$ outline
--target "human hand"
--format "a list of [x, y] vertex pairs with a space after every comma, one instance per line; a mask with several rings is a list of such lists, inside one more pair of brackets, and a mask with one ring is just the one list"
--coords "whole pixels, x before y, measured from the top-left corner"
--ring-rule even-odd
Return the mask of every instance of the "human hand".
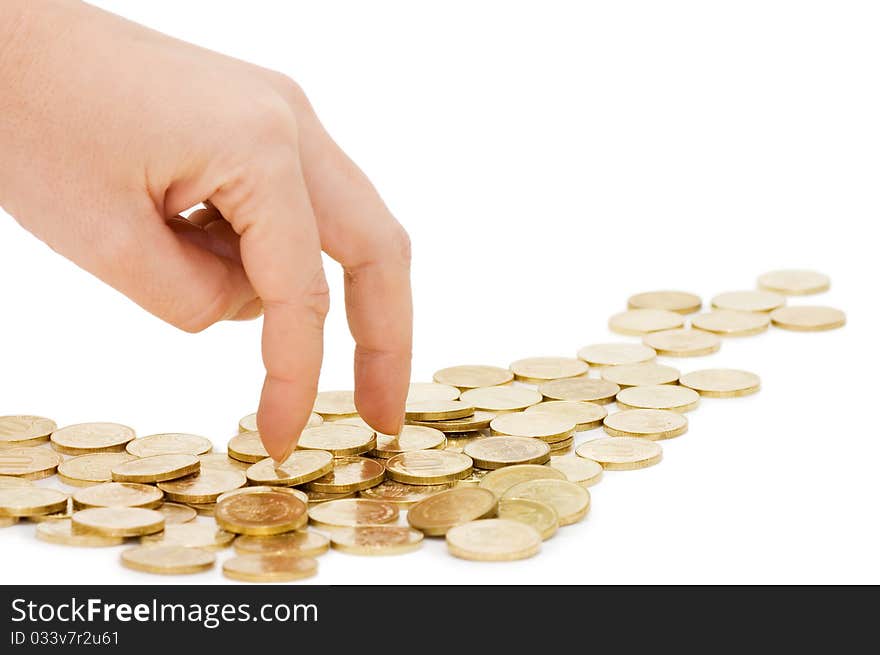
[[[321, 249], [344, 266], [348, 322], [355, 341], [355, 399], [360, 414], [375, 430], [395, 434], [401, 429], [410, 368], [412, 312], [409, 277], [410, 241], [365, 176], [329, 137], [300, 88], [283, 75], [175, 40], [87, 5], [67, 0], [7, 0], [0, 11], [0, 190], [0, 204], [26, 228], [49, 245], [159, 317], [186, 331], [197, 332], [220, 320], [253, 318], [264, 312], [262, 349], [266, 372], [257, 421], [268, 453], [282, 461], [294, 447], [313, 405], [322, 358], [323, 323], [330, 299], [321, 261]], [[209, 204], [184, 221], [178, 214], [206, 200]]]

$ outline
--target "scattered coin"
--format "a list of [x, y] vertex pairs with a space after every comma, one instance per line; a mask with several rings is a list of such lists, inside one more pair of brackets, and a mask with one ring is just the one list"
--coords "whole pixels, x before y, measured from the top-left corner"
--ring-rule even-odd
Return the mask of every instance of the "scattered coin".
[[639, 309], [667, 310], [681, 314], [689, 314], [699, 311], [702, 305], [701, 297], [691, 293], [678, 291], [654, 291], [635, 294], [628, 299], [628, 308], [632, 310]]
[[534, 357], [515, 361], [509, 365], [510, 370], [514, 373], [515, 379], [521, 382], [533, 384], [539, 384], [547, 381], [581, 376], [587, 374], [589, 370], [589, 365], [578, 359], [562, 357]]
[[351, 554], [376, 556], [401, 554], [413, 551], [420, 547], [423, 539], [422, 532], [406, 527], [383, 525], [360, 526], [334, 529], [330, 536], [332, 547], [337, 550]]
[[438, 448], [443, 448], [446, 444], [446, 436], [442, 431], [430, 427], [411, 425], [405, 425], [399, 435], [388, 435], [377, 433], [377, 441], [376, 448], [370, 452], [370, 456], [386, 459], [403, 452], [408, 452], [416, 450], [426, 450]]
[[359, 493], [354, 491], [345, 493], [329, 493], [307, 490], [308, 506], [312, 506], [336, 500], [351, 498], [355, 497]]
[[563, 441], [547, 444], [550, 446], [551, 456], [555, 455], [559, 455], [563, 454], [571, 449], [574, 443], [574, 438], [572, 437]]
[[279, 490], [272, 489], [267, 491], [250, 491], [229, 496], [218, 502], [215, 510], [214, 517], [219, 527], [230, 533], [256, 535], [273, 535], [302, 528], [308, 520], [306, 504], [293, 495]]
[[296, 450], [283, 462], [278, 464], [271, 458], [267, 458], [250, 466], [246, 473], [248, 481], [252, 484], [263, 485], [299, 485], [318, 479], [332, 471], [334, 467], [334, 459], [331, 453], [321, 450]]
[[50, 437], [53, 448], [60, 453], [71, 455], [79, 455], [100, 452], [117, 452], [125, 450], [127, 443], [135, 438], [135, 433], [132, 428], [116, 423], [84, 423], [67, 426], [54, 431]]
[[218, 496], [223, 493], [244, 486], [247, 481], [245, 473], [237, 471], [228, 471], [217, 469], [202, 469], [198, 474], [175, 480], [157, 483], [158, 488], [163, 491], [169, 500], [191, 504], [201, 504], [215, 502]]
[[321, 526], [338, 526], [345, 527], [391, 523], [396, 521], [399, 515], [397, 507], [390, 503], [380, 501], [358, 498], [349, 498], [324, 503], [309, 508], [308, 513], [309, 520], [314, 524]]
[[33, 487], [34, 483], [30, 480], [24, 478], [8, 476], [2, 475], [4, 476], [0, 476], [0, 489], [10, 488]]
[[112, 481], [112, 467], [136, 458], [126, 452], [116, 452], [114, 453], [95, 453], [73, 457], [60, 463], [57, 471], [58, 477], [62, 482], [71, 486], [90, 486], [104, 482]]
[[589, 487], [597, 483], [601, 480], [603, 472], [603, 468], [598, 462], [573, 455], [562, 455], [560, 456], [551, 456], [549, 467], [562, 473], [567, 480], [585, 487]]
[[456, 433], [475, 432], [489, 427], [491, 420], [495, 418], [497, 414], [493, 412], [479, 411], [475, 411], [473, 416], [442, 421], [421, 421], [413, 420], [407, 421], [412, 425], [433, 428], [442, 431], [447, 434], [451, 432]]
[[597, 462], [608, 470], [634, 470], [648, 467], [662, 461], [662, 449], [659, 444], [647, 439], [627, 437], [609, 437], [590, 441], [580, 444], [576, 450], [577, 455]]
[[431, 496], [414, 505], [408, 512], [407, 519], [411, 526], [428, 536], [443, 536], [452, 527], [494, 514], [497, 503], [494, 493], [486, 489], [470, 487], [456, 487]]
[[617, 437], [638, 437], [653, 440], [667, 439], [679, 436], [687, 431], [688, 425], [687, 418], [680, 413], [667, 410], [647, 409], [632, 409], [611, 414], [605, 419], [604, 428], [609, 435]]
[[545, 401], [536, 405], [531, 406], [524, 411], [525, 414], [539, 414], [561, 418], [575, 423], [575, 431], [579, 432], [589, 430], [600, 426], [607, 413], [606, 407], [593, 403], [584, 401]]
[[42, 479], [53, 475], [62, 459], [60, 455], [50, 450], [36, 447], [17, 447], [0, 449], [0, 475], [16, 477], [32, 480]]
[[426, 383], [410, 383], [406, 403], [426, 401], [451, 400], [457, 400], [461, 394], [457, 387], [445, 384], [441, 384], [434, 382]]
[[651, 332], [679, 328], [684, 326], [684, 320], [680, 314], [666, 310], [648, 309], [635, 309], [616, 314], [609, 319], [609, 327], [612, 331], [620, 334], [640, 336]]
[[413, 485], [401, 483], [391, 480], [385, 480], [381, 484], [360, 491], [359, 496], [363, 498], [388, 502], [393, 504], [400, 508], [408, 508], [425, 499], [453, 487], [454, 482], [436, 485]]
[[713, 333], [690, 329], [677, 329], [652, 333], [643, 337], [644, 344], [654, 348], [658, 355], [677, 357], [701, 356], [711, 354], [718, 351], [721, 345], [720, 338]]
[[566, 480], [550, 479], [534, 479], [517, 484], [507, 490], [501, 500], [519, 498], [534, 500], [548, 504], [556, 510], [559, 518], [559, 525], [564, 526], [580, 521], [587, 513], [590, 507], [590, 492], [584, 487]]
[[126, 445], [127, 452], [140, 458], [146, 458], [152, 456], [177, 454], [200, 455], [210, 452], [214, 446], [209, 439], [197, 435], [181, 433], [165, 433], [151, 435], [129, 441]]
[[196, 518], [197, 512], [194, 508], [181, 504], [165, 502], [156, 508], [165, 518], [165, 522], [166, 526], [188, 523]]
[[141, 544], [173, 545], [191, 548], [202, 548], [208, 550], [218, 550], [228, 547], [236, 535], [208, 523], [191, 522], [189, 523], [166, 525], [162, 532], [141, 537]]
[[765, 332], [771, 323], [768, 315], [763, 313], [726, 310], [715, 310], [707, 313], [699, 314], [691, 319], [692, 328], [730, 337], [751, 336]]
[[498, 507], [498, 518], [516, 521], [531, 527], [541, 535], [542, 540], [546, 540], [556, 533], [560, 525], [558, 513], [552, 506], [539, 501], [523, 498], [509, 498], [500, 500]]
[[387, 460], [386, 471], [388, 478], [400, 482], [418, 485], [433, 485], [457, 480], [466, 477], [470, 474], [473, 464], [472, 459], [467, 455], [444, 450], [435, 450], [413, 451], [399, 454]]
[[821, 306], [789, 306], [774, 310], [770, 315], [773, 325], [779, 328], [795, 331], [822, 331], [834, 329], [844, 326], [846, 322], [846, 313], [834, 308]]
[[657, 385], [664, 384], [674, 384], [678, 382], [680, 375], [680, 371], [672, 367], [651, 362], [649, 363], [608, 367], [601, 372], [603, 379], [613, 382], [621, 387]]
[[449, 553], [458, 558], [480, 561], [508, 561], [528, 558], [539, 552], [542, 540], [541, 535], [532, 527], [523, 523], [506, 519], [482, 519], [454, 527], [445, 535]]
[[209, 503], [190, 503], [186, 505], [195, 510], [197, 514], [202, 516], [213, 517], [215, 510], [216, 506], [216, 502]]
[[501, 498], [508, 489], [522, 482], [539, 479], [565, 479], [565, 474], [557, 469], [547, 466], [531, 464], [515, 465], [490, 471], [479, 483], [479, 487], [492, 492], [497, 498]]
[[0, 416], [0, 447], [26, 447], [49, 441], [50, 435], [57, 427], [55, 422], [44, 417], [29, 415]]
[[463, 453], [464, 446], [473, 441], [479, 439], [489, 436], [485, 431], [473, 431], [475, 432], [455, 433], [447, 433], [446, 445], [443, 449], [453, 452]]
[[510, 370], [492, 366], [476, 365], [462, 365], [442, 369], [434, 373], [433, 380], [438, 383], [456, 387], [461, 390], [497, 386], [506, 384], [514, 379], [514, 375]]
[[574, 378], [568, 379], [551, 381], [540, 385], [538, 389], [544, 398], [551, 400], [585, 401], [600, 404], [607, 404], [613, 401], [620, 388], [616, 383], [610, 381], [585, 378]]
[[785, 305], [785, 297], [777, 293], [767, 291], [749, 290], [723, 293], [714, 297], [711, 302], [712, 306], [717, 309], [752, 312], [769, 312]]
[[93, 534], [112, 537], [130, 537], [161, 532], [164, 528], [164, 516], [155, 510], [131, 507], [98, 507], [78, 511], [73, 514], [72, 520], [72, 531], [77, 534]]
[[100, 547], [120, 545], [125, 542], [123, 537], [102, 536], [95, 534], [82, 534], [74, 533], [72, 529], [72, 523], [70, 519], [62, 519], [54, 521], [48, 521], [38, 524], [36, 528], [36, 536], [39, 540], [50, 543], [62, 545], [85, 547]]
[[242, 462], [256, 463], [270, 456], [263, 445], [259, 432], [245, 432], [232, 437], [228, 443], [227, 450], [229, 457]]
[[594, 367], [614, 366], [650, 362], [656, 358], [656, 352], [651, 348], [642, 344], [622, 343], [602, 343], [583, 347], [578, 352], [578, 357]]
[[478, 487], [482, 480], [490, 471], [486, 469], [473, 468], [468, 476], [460, 479], [453, 483], [453, 487]]
[[465, 446], [464, 453], [473, 460], [474, 466], [485, 469], [494, 469], [517, 464], [542, 464], [550, 460], [550, 447], [546, 442], [536, 439], [526, 437], [504, 436], [497, 436], [479, 440]]
[[183, 454], [164, 454], [135, 459], [115, 465], [111, 472], [114, 481], [127, 482], [140, 482], [147, 483], [173, 480], [197, 473], [200, 469], [200, 461], [195, 455]]
[[315, 559], [298, 555], [278, 554], [246, 554], [234, 557], [225, 561], [222, 568], [224, 575], [231, 579], [248, 582], [287, 582], [312, 577], [317, 574], [318, 563]]
[[209, 468], [216, 469], [239, 471], [245, 471], [250, 465], [250, 463], [234, 459], [226, 453], [208, 453], [199, 456], [201, 470]]
[[242, 535], [237, 537], [233, 543], [236, 553], [240, 555], [249, 554], [262, 554], [287, 555], [305, 557], [316, 557], [328, 551], [330, 547], [330, 540], [326, 536], [314, 531], [299, 530], [270, 536], [258, 536]]
[[410, 420], [427, 421], [446, 420], [462, 418], [469, 416], [473, 416], [475, 408], [459, 400], [430, 400], [426, 401], [408, 402], [406, 405], [406, 418]]
[[124, 507], [155, 508], [161, 504], [163, 497], [163, 492], [153, 486], [136, 483], [107, 482], [80, 489], [73, 494], [74, 509], [109, 507]]
[[247, 493], [272, 491], [290, 494], [304, 503], [308, 505], [310, 501], [308, 495], [303, 491], [289, 487], [279, 486], [273, 486], [255, 485], [235, 489], [225, 492], [219, 495], [216, 502], [220, 502], [229, 497], [240, 494]]
[[[242, 418], [239, 422], [239, 432], [253, 432], [258, 431], [257, 422], [256, 423], [257, 413], [252, 413]], [[320, 415], [312, 412], [305, 427], [314, 427], [323, 424], [323, 419]]]
[[0, 516], [7, 517], [23, 517], [44, 515], [64, 511], [68, 503], [68, 496], [59, 490], [39, 487], [9, 487], [0, 489]]
[[60, 511], [46, 514], [34, 515], [27, 517], [30, 522], [40, 523], [45, 522], [52, 522], [71, 518], [74, 510], [72, 498], [69, 498], [64, 508]]
[[316, 399], [314, 407], [314, 412], [320, 415], [324, 420], [353, 417], [357, 415], [357, 409], [355, 405], [353, 391], [325, 391], [318, 393]]
[[576, 426], [573, 420], [541, 413], [514, 413], [499, 416], [490, 423], [493, 434], [500, 435], [535, 438], [550, 443], [563, 441], [573, 436]]
[[649, 385], [630, 387], [621, 390], [617, 396], [617, 405], [621, 410], [636, 409], [646, 409], [669, 410], [677, 412], [687, 412], [697, 408], [700, 397], [696, 391], [683, 386], [668, 384]]
[[681, 385], [694, 390], [702, 396], [720, 398], [745, 396], [757, 392], [760, 388], [760, 378], [756, 375], [746, 371], [731, 369], [704, 369], [685, 374], [680, 381]]
[[333, 469], [325, 475], [307, 484], [307, 488], [311, 490], [328, 493], [344, 493], [357, 491], [378, 485], [385, 479], [385, 467], [378, 461], [362, 457], [344, 457], [336, 459]]
[[121, 561], [124, 566], [131, 569], [155, 574], [178, 575], [196, 573], [212, 568], [216, 559], [214, 554], [199, 548], [192, 548], [175, 545], [142, 545], [122, 551]]
[[336, 457], [366, 453], [376, 447], [376, 435], [373, 430], [351, 425], [342, 424], [337, 422], [330, 422], [319, 426], [304, 429], [296, 446], [301, 449], [314, 449], [327, 451]]
[[541, 401], [541, 394], [536, 391], [526, 387], [510, 386], [494, 386], [468, 390], [462, 393], [461, 401], [471, 405], [480, 410], [494, 412], [505, 412], [522, 410]]
[[758, 279], [758, 286], [765, 290], [787, 295], [804, 295], [820, 293], [826, 291], [830, 288], [830, 277], [821, 273], [808, 270], [778, 270], [761, 275]]

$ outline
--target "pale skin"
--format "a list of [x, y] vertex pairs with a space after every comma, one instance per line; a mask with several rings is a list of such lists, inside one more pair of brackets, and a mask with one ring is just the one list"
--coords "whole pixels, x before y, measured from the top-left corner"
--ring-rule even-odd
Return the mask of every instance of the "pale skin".
[[[179, 41], [74, 0], [2, 0], [0, 20], [0, 206], [45, 243], [160, 318], [188, 332], [198, 332], [219, 321], [251, 319], [264, 314], [262, 349], [266, 372], [257, 422], [267, 451], [280, 462], [292, 451], [312, 409], [322, 360], [323, 324], [330, 302], [320, 251], [340, 262], [345, 272], [345, 303], [350, 329], [355, 339], [355, 399], [359, 413], [375, 429], [392, 435], [400, 431], [410, 372], [412, 309], [409, 275], [410, 241], [364, 174], [327, 134], [302, 90], [286, 76]], [[184, 219], [180, 214], [201, 203], [206, 205]]]

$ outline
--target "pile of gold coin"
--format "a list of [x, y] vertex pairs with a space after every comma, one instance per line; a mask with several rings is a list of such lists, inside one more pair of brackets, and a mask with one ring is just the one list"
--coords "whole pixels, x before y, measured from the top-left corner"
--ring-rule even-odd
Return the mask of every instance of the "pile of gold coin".
[[[713, 368], [686, 371], [657, 361], [657, 357], [690, 358], [718, 352], [725, 338], [758, 335], [773, 326], [794, 331], [821, 331], [843, 326], [846, 315], [831, 306], [787, 305], [787, 297], [827, 291], [831, 281], [821, 273], [788, 270], [761, 275], [756, 290], [734, 290], [713, 296], [707, 313], [699, 296], [683, 291], [648, 291], [630, 296], [626, 310], [612, 316], [608, 325], [613, 332], [639, 337], [640, 342], [597, 343], [581, 347], [576, 357], [542, 356], [517, 359], [507, 367], [467, 364], [437, 370], [431, 382], [411, 383], [405, 407], [406, 424], [396, 436], [378, 433], [358, 416], [352, 391], [322, 391], [294, 452], [280, 464], [267, 456], [253, 413], [242, 418], [224, 453], [213, 452], [212, 440], [195, 434], [167, 433], [138, 437], [132, 427], [104, 421], [59, 427], [52, 419], [27, 415], [0, 417], [0, 528], [32, 521], [37, 539], [54, 544], [87, 547], [130, 545], [120, 555], [122, 565], [141, 572], [181, 575], [214, 568], [218, 553], [235, 551], [222, 562], [222, 572], [230, 579], [255, 582], [293, 581], [316, 575], [319, 556], [331, 549], [355, 555], [394, 555], [418, 550], [426, 538], [445, 539], [451, 556], [480, 561], [515, 560], [533, 556], [560, 528], [583, 520], [591, 508], [590, 488], [608, 471], [638, 470], [659, 463], [663, 455], [660, 441], [684, 435], [703, 398], [734, 398], [758, 392], [761, 378], [749, 371]], [[34, 482], [53, 477], [68, 491]]]

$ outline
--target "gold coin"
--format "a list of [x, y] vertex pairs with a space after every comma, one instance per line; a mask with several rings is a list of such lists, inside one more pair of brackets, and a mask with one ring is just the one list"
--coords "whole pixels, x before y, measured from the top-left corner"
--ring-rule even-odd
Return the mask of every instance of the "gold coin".
[[454, 433], [475, 432], [489, 427], [491, 420], [495, 418], [497, 414], [493, 412], [475, 411], [473, 416], [443, 421], [423, 421], [411, 420], [407, 422], [412, 425], [433, 428], [448, 433], [452, 432]]
[[556, 443], [549, 444], [551, 456], [563, 454], [571, 449], [574, 443], [574, 439], [573, 437]]
[[408, 511], [407, 520], [411, 526], [428, 536], [443, 536], [452, 527], [494, 514], [497, 502], [495, 495], [490, 490], [473, 487], [457, 487], [434, 495], [419, 502]]
[[476, 365], [461, 365], [442, 369], [434, 373], [433, 380], [438, 383], [456, 387], [461, 390], [497, 386], [506, 384], [514, 379], [513, 373], [509, 370], [494, 366]]
[[720, 398], [736, 397], [748, 395], [757, 392], [760, 388], [760, 378], [756, 375], [746, 371], [731, 369], [704, 369], [685, 374], [680, 381], [682, 386], [695, 390], [702, 396]]
[[214, 516], [218, 526], [227, 531], [238, 534], [261, 535], [273, 535], [302, 528], [308, 520], [306, 504], [293, 495], [275, 489], [267, 491], [244, 492], [226, 497], [217, 503]]
[[452, 433], [447, 433], [447, 439], [444, 449], [452, 452], [463, 453], [464, 446], [473, 441], [490, 436], [483, 431], [474, 431], [476, 432]]
[[610, 381], [584, 378], [575, 378], [547, 382], [539, 386], [538, 390], [546, 399], [553, 400], [585, 401], [603, 405], [612, 402], [619, 391], [618, 385]]
[[[239, 420], [239, 432], [253, 432], [258, 431], [257, 422], [257, 413], [252, 413]], [[313, 427], [323, 424], [323, 418], [318, 414], [312, 412], [309, 417], [306, 427]]]
[[603, 379], [616, 384], [620, 387], [641, 386], [668, 384], [674, 384], [679, 380], [680, 371], [675, 368], [650, 362], [652, 363], [616, 366], [605, 368], [601, 374]]
[[155, 508], [161, 504], [163, 497], [163, 492], [153, 486], [135, 483], [106, 482], [77, 490], [73, 495], [74, 509], [109, 507], [124, 507]]
[[11, 416], [0, 416], [0, 447], [14, 446], [30, 446], [49, 441], [50, 435], [57, 427], [55, 422], [46, 418], [30, 415], [13, 415]]
[[846, 322], [846, 313], [834, 308], [821, 306], [791, 306], [777, 309], [770, 313], [770, 317], [773, 325], [779, 328], [795, 331], [822, 331], [834, 329], [844, 326]]
[[127, 452], [140, 458], [144, 458], [152, 456], [178, 454], [201, 455], [211, 451], [214, 446], [209, 439], [197, 435], [181, 433], [165, 433], [151, 435], [136, 439], [127, 443], [126, 448]]
[[237, 537], [233, 543], [236, 553], [240, 555], [250, 554], [281, 555], [288, 555], [304, 557], [315, 557], [327, 552], [330, 547], [330, 539], [324, 535], [313, 531], [300, 530], [269, 536], [258, 536], [242, 535]]
[[82, 534], [74, 533], [72, 529], [72, 523], [70, 519], [41, 522], [36, 526], [36, 538], [45, 542], [62, 545], [85, 547], [102, 547], [119, 545], [124, 543], [124, 538], [103, 536], [95, 534]]
[[464, 453], [473, 460], [474, 466], [485, 469], [494, 469], [517, 464], [542, 464], [550, 460], [550, 447], [546, 442], [528, 437], [498, 436], [479, 440], [465, 446]]
[[135, 438], [135, 431], [131, 428], [117, 423], [99, 422], [97, 423], [84, 423], [67, 426], [54, 431], [51, 436], [52, 447], [59, 452], [70, 455], [77, 455], [101, 452], [119, 452], [125, 450], [127, 443]]
[[535, 500], [523, 498], [508, 498], [500, 501], [498, 505], [498, 515], [500, 519], [517, 521], [529, 526], [541, 535], [542, 540], [546, 540], [556, 533], [560, 525], [557, 511], [549, 504]]
[[296, 450], [285, 461], [279, 464], [271, 458], [267, 458], [249, 467], [246, 473], [248, 479], [251, 484], [266, 485], [300, 485], [322, 477], [334, 468], [334, 459], [331, 453], [321, 450]]
[[127, 482], [140, 482], [147, 483], [173, 480], [197, 473], [200, 469], [200, 461], [195, 455], [183, 454], [166, 454], [139, 458], [118, 464], [113, 467], [111, 473], [114, 481]]
[[505, 412], [522, 410], [541, 401], [541, 394], [534, 390], [525, 387], [509, 386], [495, 386], [468, 390], [462, 393], [461, 401], [471, 405], [480, 410], [495, 412]]
[[226, 492], [244, 486], [247, 481], [245, 473], [238, 471], [226, 471], [218, 469], [205, 469], [194, 475], [170, 481], [158, 483], [157, 487], [164, 492], [169, 500], [191, 504], [195, 503], [200, 504], [215, 502], [218, 496]]
[[594, 367], [614, 366], [643, 363], [653, 361], [656, 357], [656, 352], [651, 348], [642, 344], [620, 343], [603, 343], [583, 347], [578, 352], [578, 357]]
[[632, 409], [611, 414], [605, 419], [604, 428], [609, 435], [617, 437], [638, 437], [653, 440], [662, 440], [679, 436], [687, 431], [688, 425], [687, 418], [680, 413], [661, 409]]
[[830, 277], [821, 273], [808, 270], [778, 270], [761, 275], [758, 279], [758, 286], [765, 290], [787, 295], [806, 295], [820, 293], [826, 291], [830, 288]]
[[334, 422], [311, 428], [307, 428], [303, 431], [297, 444], [298, 449], [314, 449], [327, 451], [336, 457], [366, 453], [376, 447], [376, 435], [373, 430]]
[[74, 513], [72, 519], [72, 532], [78, 534], [95, 534], [112, 537], [130, 537], [161, 532], [164, 528], [164, 516], [155, 510], [131, 507], [98, 507], [80, 510]]
[[33, 515], [28, 517], [29, 521], [38, 523], [47, 522], [53, 522], [61, 520], [70, 519], [74, 511], [72, 498], [68, 498], [68, 501], [63, 510], [47, 514]]
[[545, 503], [554, 508], [558, 514], [560, 526], [572, 524], [581, 520], [589, 511], [591, 498], [589, 491], [584, 487], [566, 480], [550, 479], [534, 479], [517, 484], [507, 490], [502, 499], [524, 498]]
[[517, 413], [498, 416], [490, 425], [494, 434], [499, 435], [537, 438], [549, 443], [553, 443], [566, 440], [573, 436], [576, 426], [573, 420], [540, 413]]
[[616, 314], [609, 319], [609, 326], [610, 330], [619, 334], [640, 336], [652, 332], [683, 327], [685, 321], [680, 314], [666, 310], [650, 309], [634, 309]]
[[449, 400], [456, 400], [460, 397], [460, 392], [458, 388], [454, 386], [432, 382], [426, 383], [410, 383], [406, 402], [436, 401]]
[[189, 507], [195, 510], [198, 515], [204, 516], [213, 517], [216, 507], [216, 501], [211, 503], [191, 503], [187, 505]]
[[0, 528], [9, 527], [18, 523], [18, 517], [0, 517]]
[[334, 529], [330, 536], [332, 547], [337, 550], [351, 554], [376, 556], [401, 554], [413, 551], [420, 547], [423, 539], [422, 533], [416, 530], [404, 527], [383, 525], [369, 525]]
[[227, 453], [208, 453], [199, 456], [201, 470], [208, 469], [216, 469], [238, 471], [245, 471], [250, 465], [250, 463], [231, 458]]
[[620, 410], [643, 409], [666, 410], [678, 412], [687, 412], [697, 408], [699, 404], [699, 394], [694, 390], [678, 385], [663, 384], [631, 387], [624, 389], [617, 395], [617, 403]]
[[691, 293], [678, 291], [654, 291], [635, 294], [628, 299], [628, 309], [644, 309], [665, 310], [683, 314], [698, 312], [702, 305], [701, 297]]
[[155, 574], [178, 575], [196, 573], [212, 568], [216, 559], [214, 554], [202, 549], [185, 547], [171, 544], [165, 545], [151, 545], [138, 546], [121, 552], [121, 561], [124, 566], [131, 569]]
[[194, 520], [197, 516], [197, 512], [194, 508], [181, 504], [165, 502], [156, 508], [165, 518], [166, 526], [177, 524], [183, 524]]
[[191, 523], [166, 525], [162, 532], [141, 537], [141, 544], [153, 544], [169, 546], [181, 546], [189, 548], [202, 548], [208, 550], [218, 550], [228, 547], [236, 536], [232, 533], [217, 528], [217, 526], [206, 523], [191, 522]]
[[730, 337], [751, 336], [765, 332], [771, 323], [768, 315], [762, 313], [725, 310], [715, 310], [708, 313], [699, 314], [691, 319], [692, 328]]
[[387, 460], [386, 467], [387, 477], [398, 482], [419, 485], [432, 485], [449, 482], [467, 477], [471, 472], [473, 465], [472, 459], [468, 455], [437, 449], [401, 453]]
[[64, 483], [73, 486], [88, 486], [112, 480], [112, 467], [136, 458], [126, 452], [116, 452], [114, 453], [95, 453], [73, 457], [60, 463], [57, 471], [59, 479]]
[[539, 479], [557, 479], [561, 480], [565, 478], [564, 473], [548, 466], [531, 464], [510, 466], [490, 471], [479, 483], [479, 487], [492, 492], [497, 498], [501, 498], [508, 489], [522, 482]]
[[351, 498], [355, 497], [358, 492], [336, 493], [328, 493], [309, 490], [306, 493], [307, 495], [309, 506], [320, 504], [336, 500]]
[[235, 436], [228, 442], [227, 451], [229, 457], [242, 462], [256, 463], [270, 456], [263, 445], [259, 431], [241, 433]]
[[589, 487], [597, 483], [601, 480], [604, 468], [598, 462], [573, 455], [561, 455], [559, 456], [551, 456], [549, 467], [562, 473], [565, 479], [569, 481], [580, 485], [584, 487]]
[[6, 476], [0, 476], [0, 489], [10, 488], [33, 487], [34, 483], [27, 479], [18, 477]]
[[317, 572], [318, 564], [315, 559], [298, 555], [278, 554], [245, 554], [226, 560], [223, 564], [223, 574], [230, 579], [248, 582], [288, 582], [315, 576]]
[[456, 487], [478, 487], [482, 480], [490, 471], [486, 469], [482, 469], [474, 468], [468, 476], [458, 480], [452, 484]]
[[0, 516], [9, 517], [20, 517], [44, 515], [64, 511], [68, 503], [67, 495], [55, 489], [36, 487], [11, 487], [0, 489]]
[[377, 433], [377, 444], [375, 449], [370, 452], [370, 456], [387, 459], [403, 452], [408, 452], [416, 450], [426, 450], [438, 448], [443, 448], [446, 444], [446, 436], [439, 430], [429, 427], [408, 425], [403, 427], [399, 435], [388, 435]]
[[308, 511], [309, 520], [314, 524], [321, 526], [338, 526], [345, 527], [391, 523], [396, 521], [399, 515], [399, 511], [395, 505], [387, 502], [358, 498], [351, 498], [326, 502], [319, 505], [310, 507]]
[[589, 430], [600, 426], [607, 413], [606, 407], [593, 403], [584, 401], [546, 401], [528, 408], [523, 412], [527, 415], [532, 414], [537, 414], [565, 419], [575, 423], [575, 431], [579, 432]]
[[453, 483], [434, 485], [412, 485], [401, 483], [391, 480], [385, 480], [379, 485], [360, 491], [358, 495], [363, 498], [392, 503], [400, 508], [407, 508], [429, 497], [453, 487]]
[[53, 475], [62, 459], [58, 454], [50, 450], [36, 447], [20, 447], [0, 450], [0, 475], [18, 477], [31, 480], [41, 479]]
[[357, 409], [355, 405], [353, 391], [324, 391], [317, 394], [314, 406], [314, 412], [322, 416], [323, 419], [332, 419], [352, 417], [357, 415]]
[[334, 468], [330, 472], [306, 485], [308, 489], [328, 493], [343, 493], [357, 491], [378, 485], [385, 479], [385, 468], [383, 464], [377, 461], [361, 457], [344, 457], [335, 459]]
[[653, 333], [645, 336], [643, 340], [645, 344], [655, 349], [659, 355], [679, 357], [704, 356], [718, 351], [721, 345], [720, 338], [713, 333], [690, 329], [677, 329]]
[[275, 486], [253, 485], [239, 488], [225, 492], [219, 495], [216, 502], [220, 502], [229, 497], [243, 493], [247, 493], [271, 491], [285, 493], [292, 495], [307, 505], [310, 502], [309, 497], [305, 492], [300, 490], [282, 486]]
[[577, 377], [587, 374], [589, 370], [589, 365], [578, 359], [562, 357], [535, 357], [518, 360], [512, 363], [509, 368], [514, 374], [516, 380], [526, 383], [539, 384], [551, 380]]
[[532, 527], [520, 522], [507, 519], [482, 519], [454, 527], [445, 535], [449, 553], [458, 558], [479, 561], [510, 561], [528, 558], [539, 552], [542, 540], [541, 535]]
[[632, 470], [645, 468], [660, 462], [662, 458], [662, 449], [659, 444], [647, 439], [628, 437], [608, 437], [582, 443], [576, 450], [577, 455], [597, 462], [608, 470]]
[[458, 400], [430, 400], [428, 401], [419, 401], [405, 404], [406, 418], [412, 420], [426, 421], [445, 420], [468, 417], [474, 415], [474, 408]]
[[747, 290], [722, 293], [714, 297], [711, 302], [712, 306], [717, 309], [751, 312], [769, 312], [785, 305], [786, 300], [784, 296], [770, 291]]

